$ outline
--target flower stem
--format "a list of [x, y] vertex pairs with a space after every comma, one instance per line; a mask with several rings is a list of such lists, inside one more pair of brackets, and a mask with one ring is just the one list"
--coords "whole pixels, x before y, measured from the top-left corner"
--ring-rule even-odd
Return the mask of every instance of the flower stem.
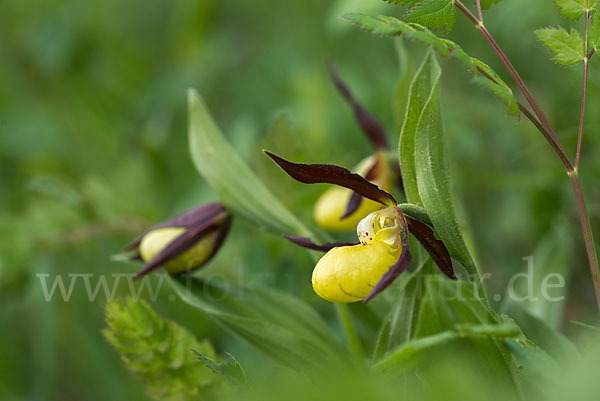
[[512, 77], [519, 87], [537, 117], [547, 132], [548, 136], [546, 138], [555, 150], [563, 163], [567, 171], [574, 169], [568, 156], [545, 115], [531, 93], [527, 86], [506, 55], [487, 29], [471, 12], [467, 7], [458, 0], [453, 1], [458, 10], [462, 12], [475, 26], [479, 30], [490, 45]]
[[476, 5], [478, 14], [479, 22], [483, 24], [483, 17], [481, 4], [481, 0], [476, 0]]
[[586, 95], [587, 80], [589, 59], [588, 58], [588, 29], [590, 13], [589, 10], [589, 0], [588, 3], [588, 9], [585, 14], [584, 44], [584, 66], [583, 77], [582, 90], [581, 105], [579, 125], [577, 147], [575, 160], [574, 164], [574, 168], [577, 169], [579, 165], [582, 141], [585, 109]]
[[350, 313], [346, 304], [340, 303], [335, 303], [336, 311], [341, 324], [343, 328], [354, 359], [358, 367], [364, 366], [364, 356], [362, 346], [358, 337], [351, 319]]
[[477, 19], [473, 13], [458, 0], [453, 0], [455, 5], [482, 34], [500, 59], [522, 92], [537, 118], [530, 113], [525, 106], [519, 104], [519, 108], [544, 136], [553, 148], [563, 164], [571, 182], [576, 201], [583, 234], [597, 302], [600, 310], [600, 268], [594, 243], [591, 227], [578, 173], [578, 168], [582, 137], [587, 77], [587, 64], [594, 51], [588, 53], [587, 27], [589, 23], [589, 11], [586, 12], [586, 31], [584, 67], [584, 79], [582, 97], [582, 106], [580, 116], [580, 122], [577, 151], [575, 165], [573, 165], [545, 115], [522, 79], [506, 55], [490, 33], [485, 27], [481, 19]]
[[590, 267], [593, 280], [597, 303], [600, 309], [600, 279], [599, 275], [600, 267], [598, 264], [598, 260], [587, 210], [578, 174], [578, 170], [574, 169], [569, 175], [575, 196], [579, 214], [587, 252]]

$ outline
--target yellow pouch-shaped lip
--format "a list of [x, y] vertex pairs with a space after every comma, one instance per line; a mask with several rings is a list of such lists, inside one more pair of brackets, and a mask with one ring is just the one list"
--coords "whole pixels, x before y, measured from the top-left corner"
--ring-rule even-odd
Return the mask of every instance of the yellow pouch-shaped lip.
[[359, 245], [339, 247], [333, 249], [324, 255], [317, 264], [313, 272], [312, 279], [313, 288], [318, 295], [328, 301], [346, 303], [360, 301], [366, 297], [392, 265], [397, 261], [402, 251], [401, 249], [396, 249], [381, 241], [377, 241], [364, 245]]
[[[163, 265], [163, 267], [169, 274], [175, 274], [182, 273], [200, 265], [210, 256], [214, 247], [218, 234], [217, 230], [203, 237], [189, 249]], [[153, 230], [148, 233], [142, 238], [139, 248], [140, 254], [144, 262], [148, 262], [161, 252], [165, 247], [186, 230], [184, 227], [166, 227]]]

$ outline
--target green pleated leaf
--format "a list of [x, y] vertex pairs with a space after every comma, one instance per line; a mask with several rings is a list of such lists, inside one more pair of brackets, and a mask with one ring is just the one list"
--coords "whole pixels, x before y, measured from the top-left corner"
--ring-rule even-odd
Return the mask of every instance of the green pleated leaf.
[[105, 308], [107, 328], [101, 332], [119, 354], [125, 365], [139, 381], [143, 383], [149, 396], [156, 400], [174, 400], [178, 399], [195, 400], [203, 400], [209, 398], [222, 387], [222, 378], [197, 361], [192, 349], [214, 360], [218, 359], [209, 341], [199, 341], [190, 333], [179, 325], [160, 316], [144, 301], [129, 298], [125, 300], [116, 300], [108, 301]]
[[[420, 338], [425, 338], [462, 327], [473, 325], [484, 326], [489, 334], [493, 334], [492, 326], [501, 325], [497, 333], [514, 337], [523, 336], [514, 331], [519, 329], [510, 319], [499, 317], [478, 297], [479, 292], [476, 286], [472, 283], [461, 281], [452, 281], [442, 277], [430, 276], [425, 278], [425, 295], [421, 307], [415, 337]], [[492, 336], [485, 338], [483, 328], [482, 337], [468, 336], [460, 340], [460, 352], [463, 357], [472, 361], [480, 368], [481, 372], [494, 372], [494, 380], [507, 383], [513, 382], [514, 363], [508, 351], [501, 340]], [[512, 327], [508, 329], [504, 326], [512, 323]]]
[[[445, 244], [451, 256], [463, 264], [470, 274], [477, 274], [477, 269], [459, 229], [455, 211], [449, 176], [449, 168], [447, 163], [440, 102], [439, 85], [441, 70], [433, 52], [429, 51], [426, 56], [421, 68], [415, 77], [416, 82], [422, 81], [421, 74], [425, 74], [428, 85], [420, 89], [416, 88], [417, 96], [425, 100], [418, 122], [414, 128], [403, 130], [400, 141], [400, 151], [403, 158], [414, 157], [414, 166], [418, 195], [432, 222], [439, 239]], [[405, 163], [410, 166], [411, 159]], [[427, 91], [418, 93], [424, 89]]]
[[445, 27], [446, 34], [451, 31], [456, 21], [456, 11], [454, 3], [452, 0], [426, 0], [415, 5], [409, 9], [404, 18], [405, 21], [420, 24], [431, 29], [441, 29]]
[[377, 35], [392, 37], [403, 35], [407, 37], [433, 47], [440, 55], [454, 58], [465, 64], [474, 76], [475, 82], [490, 90], [507, 105], [509, 114], [519, 114], [518, 104], [509, 86], [486, 64], [475, 58], [471, 57], [457, 44], [451, 41], [440, 38], [423, 26], [415, 23], [408, 23], [389, 16], [382, 16], [374, 17], [361, 14], [345, 14], [344, 18], [357, 25], [362, 29]]
[[200, 95], [194, 90], [190, 90], [188, 94], [189, 120], [189, 141], [190, 151], [195, 167], [219, 196], [221, 200], [233, 213], [248, 219], [261, 226], [278, 233], [286, 232], [304, 236], [310, 236], [310, 232], [306, 228], [296, 217], [287, 210], [252, 171], [231, 146], [217, 127]]
[[561, 9], [560, 13], [564, 16], [576, 20], [582, 17], [585, 13], [588, 6], [588, 1], [589, 1], [591, 6], [590, 8], [593, 9], [593, 5], [596, 1], [596, 0], [555, 0], [556, 4]]
[[[443, 360], [450, 351], [461, 357], [455, 364], [457, 369], [464, 367], [477, 369], [483, 382], [493, 382], [514, 396], [521, 394], [530, 399], [539, 392], [540, 386], [547, 382], [549, 370], [545, 367], [557, 364], [549, 355], [526, 338], [513, 320], [506, 316], [496, 314], [478, 296], [479, 291], [473, 283], [452, 281], [439, 276], [430, 276], [424, 275], [420, 307], [418, 311], [417, 325], [413, 336], [407, 341], [403, 342], [376, 360], [374, 366], [375, 370], [396, 369], [402, 371], [418, 368], [424, 380], [428, 380], [426, 369], [422, 369], [423, 364], [419, 364], [423, 357], [429, 356], [428, 361]], [[546, 361], [543, 365], [539, 367], [539, 361]]]
[[300, 300], [289, 295], [265, 288], [257, 288], [235, 285], [231, 283], [210, 283], [194, 277], [168, 278], [169, 282], [177, 293], [184, 301], [215, 320], [220, 324], [278, 363], [309, 374], [320, 373], [338, 363], [348, 363], [345, 347], [336, 341], [336, 337], [316, 311]]
[[403, 173], [403, 180], [406, 197], [409, 202], [423, 207], [423, 203], [419, 194], [417, 183], [415, 152], [416, 133], [420, 116], [434, 84], [435, 84], [436, 76], [440, 72], [432, 69], [432, 65], [424, 62], [415, 75], [409, 89], [409, 95], [403, 125], [401, 131], [399, 142], [399, 161], [401, 170]]
[[376, 363], [373, 368], [380, 370], [392, 367], [395, 365], [407, 365], [408, 360], [418, 355], [427, 351], [455, 341], [470, 339], [482, 340], [483, 339], [500, 339], [516, 337], [520, 335], [520, 332], [514, 324], [486, 324], [482, 325], [470, 324], [461, 325], [457, 326], [455, 330], [444, 331], [430, 336], [416, 339], [409, 341], [395, 348], [387, 355]]
[[536, 37], [556, 55], [552, 59], [559, 64], [570, 66], [580, 63], [585, 58], [584, 42], [579, 32], [572, 28], [570, 33], [561, 27], [556, 28], [546, 28], [535, 31]]
[[376, 360], [387, 356], [392, 350], [400, 345], [405, 343], [414, 338], [420, 308], [425, 291], [423, 278], [425, 274], [433, 274], [435, 268], [431, 260], [427, 259], [415, 272], [408, 274], [404, 274], [398, 279], [400, 282], [398, 294], [392, 305], [392, 308], [382, 322], [379, 330], [375, 347], [373, 360]]

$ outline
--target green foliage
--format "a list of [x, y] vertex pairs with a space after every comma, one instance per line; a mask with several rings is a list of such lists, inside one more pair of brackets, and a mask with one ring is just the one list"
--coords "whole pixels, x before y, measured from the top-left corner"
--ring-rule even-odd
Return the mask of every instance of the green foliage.
[[578, 64], [585, 58], [584, 46], [584, 42], [579, 32], [572, 28], [570, 33], [561, 27], [557, 28], [545, 28], [535, 31], [536, 37], [556, 55], [552, 59], [560, 64], [569, 66]]
[[494, 4], [498, 3], [502, 0], [481, 0], [480, 4], [481, 4], [482, 9], [487, 9], [491, 8]]
[[120, 355], [127, 368], [145, 385], [149, 396], [159, 401], [183, 400], [200, 400], [205, 399], [221, 386], [221, 378], [196, 360], [192, 349], [211, 359], [215, 359], [215, 353], [209, 341], [199, 342], [186, 330], [173, 322], [164, 319], [156, 314], [145, 301], [129, 298], [125, 300], [116, 300], [107, 302], [105, 311], [108, 328], [101, 332]]
[[[186, 158], [186, 88], [198, 87], [232, 147], [247, 166], [283, 204], [293, 205], [300, 221], [310, 223], [312, 206], [323, 187], [298, 186], [282, 178], [259, 151], [267, 147], [296, 160], [332, 162], [350, 167], [370, 152], [329, 81], [320, 55], [327, 55], [345, 70], [361, 96], [393, 135], [399, 133], [406, 107], [394, 106], [398, 126], [394, 132], [389, 105], [398, 71], [392, 43], [355, 32], [328, 29], [339, 22], [337, 10], [351, 11], [357, 1], [324, 2], [319, 0], [143, 1], [107, 1], [5, 0], [0, 17], [0, 111], [0, 161], [4, 167], [0, 197], [0, 318], [7, 323], [0, 332], [0, 400], [146, 400], [145, 386], [128, 373], [101, 334], [103, 293], [90, 304], [79, 276], [71, 302], [43, 300], [37, 273], [62, 275], [68, 288], [67, 273], [92, 273], [92, 289], [99, 274], [107, 275], [133, 272], [135, 267], [114, 263], [107, 258], [146, 227], [216, 196]], [[234, 351], [252, 379], [252, 386], [237, 386], [222, 400], [395, 400], [399, 399], [481, 401], [595, 399], [600, 392], [597, 370], [600, 348], [585, 345], [598, 332], [568, 324], [558, 309], [536, 304], [506, 310], [536, 347], [517, 338], [504, 338], [504, 323], [460, 324], [428, 337], [414, 338], [426, 285], [406, 272], [396, 287], [406, 292], [378, 304], [348, 306], [364, 348], [370, 350], [381, 328], [380, 356], [406, 348], [420, 349], [394, 366], [413, 368], [401, 378], [342, 367], [308, 381], [303, 375], [271, 364], [235, 337], [254, 338], [244, 327], [205, 318], [211, 315], [172, 299], [162, 289], [156, 304], [163, 315], [181, 323], [199, 339], [210, 338], [221, 348]], [[471, 222], [473, 242], [480, 253], [483, 268], [493, 276], [486, 283], [490, 294], [502, 294], [509, 277], [523, 268], [522, 260], [548, 232], [548, 222], [571, 207], [559, 165], [525, 118], [509, 120], [494, 99], [466, 86], [464, 66], [475, 74], [474, 81], [491, 89], [516, 111], [518, 107], [509, 88], [488, 79], [458, 45], [429, 33], [422, 25], [406, 23], [404, 61], [419, 62], [426, 42], [444, 56], [460, 59], [461, 63], [443, 61], [444, 112], [453, 182], [459, 188], [465, 220]], [[533, 27], [559, 25], [559, 11], [547, 0], [508, 1], [486, 16], [486, 24], [540, 102], [567, 149], [575, 149], [581, 87], [572, 83], [580, 74], [562, 76], [553, 63], [544, 63], [545, 52], [531, 52]], [[238, 218], [224, 249], [203, 274], [219, 273], [231, 281], [267, 286], [299, 296], [319, 312], [327, 326], [323, 336], [342, 337], [332, 306], [311, 294], [308, 256], [292, 245]], [[545, 385], [547, 397], [515, 397], [486, 370], [469, 364], [468, 344], [492, 340], [507, 345], [522, 377]], [[551, 241], [544, 247], [557, 249], [547, 257], [553, 267], [569, 267], [568, 316], [598, 325], [582, 244], [577, 243], [571, 254]], [[475, 29], [461, 16], [451, 38], [474, 55], [485, 56], [491, 67], [508, 76]], [[597, 83], [598, 64], [592, 58], [585, 128], [593, 133], [599, 125]], [[241, 303], [221, 306], [234, 314], [288, 328], [260, 308], [246, 307]], [[236, 380], [225, 372], [234, 365], [196, 347], [218, 372], [219, 387]], [[600, 175], [599, 158], [581, 158], [582, 183]], [[376, 29], [396, 37], [397, 23], [383, 16]], [[380, 7], [382, 13], [403, 13], [396, 7], [365, 0], [360, 8]], [[598, 47], [599, 23], [590, 24], [590, 50]], [[584, 149], [600, 147], [600, 136], [585, 134]], [[269, 215], [270, 231], [281, 232], [282, 222]], [[593, 185], [586, 189], [586, 198], [599, 199], [600, 191]], [[577, 352], [567, 335], [581, 348], [581, 358], [564, 358]], [[597, 208], [590, 207], [592, 226], [598, 228]], [[130, 293], [124, 279], [116, 290], [121, 296]], [[411, 8], [418, 0], [392, 0]], [[354, 235], [338, 234], [334, 240], [354, 240]], [[536, 271], [545, 267], [536, 255]], [[462, 1], [474, 11], [474, 0]], [[556, 364], [560, 371], [544, 370]], [[403, 77], [415, 74], [407, 68]]]
[[[423, 338], [449, 330], [454, 330], [457, 325], [471, 324], [480, 325], [491, 325], [503, 323], [489, 308], [479, 296], [479, 289], [472, 283], [461, 281], [450, 281], [442, 277], [433, 276], [424, 278], [425, 284], [425, 296], [420, 311], [415, 338]], [[493, 372], [499, 382], [512, 382], [511, 373], [513, 366], [507, 351], [503, 347], [502, 343], [492, 339], [470, 339], [465, 342], [469, 344], [464, 350], [484, 371]]]
[[422, 25], [401, 21], [393, 17], [385, 16], [372, 17], [362, 14], [345, 14], [343, 17], [356, 24], [362, 29], [375, 34], [385, 36], [395, 36], [404, 35], [410, 38], [431, 46], [441, 55], [454, 58], [466, 65], [474, 76], [474, 81], [479, 84], [490, 90], [506, 104], [510, 114], [517, 114], [519, 111], [518, 104], [510, 88], [488, 65], [477, 59], [470, 56], [457, 44], [451, 41], [440, 38]]
[[600, 18], [597, 13], [595, 13], [588, 32], [589, 47], [595, 49], [597, 52], [600, 45]]
[[191, 156], [197, 169], [220, 197], [222, 202], [235, 213], [277, 233], [290, 233], [305, 236], [310, 235], [304, 225], [279, 202], [245, 163], [238, 154], [225, 139], [212, 119], [203, 100], [195, 90], [190, 90], [188, 94], [189, 118], [189, 140]]
[[214, 319], [225, 327], [280, 364], [310, 374], [322, 373], [333, 365], [347, 363], [347, 353], [317, 312], [298, 298], [266, 288], [255, 288], [225, 283], [220, 284], [190, 277], [169, 280], [174, 289], [183, 300]]
[[502, 308], [503, 312], [512, 317], [519, 326], [525, 335], [538, 346], [550, 355], [557, 361], [563, 362], [569, 362], [578, 359], [579, 353], [575, 345], [563, 334], [552, 327], [546, 322], [533, 315], [517, 302], [506, 302]]
[[404, 6], [411, 7], [412, 7], [419, 3], [423, 1], [424, 0], [383, 0], [389, 3], [399, 4]]
[[437, 269], [431, 259], [427, 258], [425, 262], [417, 269], [411, 273], [406, 273], [399, 278], [399, 290], [388, 313], [383, 320], [379, 330], [374, 352], [373, 359], [378, 360], [389, 355], [392, 350], [401, 345], [406, 343], [414, 338], [420, 310], [425, 290], [423, 276], [425, 274], [430, 274]]
[[416, 133], [420, 116], [435, 80], [434, 71], [425, 64], [421, 64], [421, 66], [412, 80], [409, 90], [409, 95], [404, 120], [399, 139], [399, 161], [403, 175], [403, 180], [404, 188], [407, 200], [414, 204], [422, 206], [423, 204], [419, 194], [415, 161], [415, 155]]
[[375, 370], [380, 370], [404, 363], [408, 360], [430, 349], [444, 345], [457, 340], [471, 340], [494, 339], [516, 337], [520, 335], [520, 331], [516, 325], [508, 323], [502, 324], [486, 324], [482, 325], [470, 324], [457, 325], [455, 329], [441, 332], [430, 336], [416, 339], [407, 342], [396, 348], [386, 357], [374, 365]]
[[456, 21], [456, 9], [452, 0], [425, 0], [425, 1], [418, 3], [407, 12], [404, 19], [408, 22], [417, 23], [432, 29], [441, 29], [445, 27], [446, 34], [451, 31]]
[[407, 191], [407, 199], [413, 203], [422, 204], [426, 210], [440, 239], [444, 242], [451, 256], [462, 263], [472, 275], [477, 273], [476, 267], [459, 229], [454, 208], [445, 148], [445, 139], [443, 135], [443, 125], [440, 107], [439, 82], [441, 75], [441, 70], [433, 52], [429, 51], [414, 78], [411, 87], [411, 93], [405, 121], [410, 123], [404, 125], [400, 138], [399, 147], [401, 168], [410, 178], [411, 189]]
[[561, 14], [566, 17], [576, 20], [582, 17], [588, 9], [588, 2], [591, 6], [590, 9], [594, 8], [593, 4], [598, 0], [555, 0], [557, 6], [561, 8]]
[[511, 294], [507, 294], [507, 302], [517, 303], [521, 307], [544, 322], [555, 330], [560, 328], [567, 295], [568, 281], [570, 276], [569, 261], [572, 257], [573, 251], [572, 239], [563, 223], [553, 228], [546, 236], [542, 238], [534, 251], [531, 259], [527, 259], [527, 271], [522, 273], [520, 277], [515, 275], [514, 286], [510, 287]]
[[232, 385], [244, 385], [248, 383], [246, 372], [240, 364], [231, 354], [228, 353], [224, 356], [228, 359], [223, 362], [218, 362], [208, 356], [204, 355], [196, 351], [195, 352], [200, 362], [210, 369], [213, 373], [224, 376]]

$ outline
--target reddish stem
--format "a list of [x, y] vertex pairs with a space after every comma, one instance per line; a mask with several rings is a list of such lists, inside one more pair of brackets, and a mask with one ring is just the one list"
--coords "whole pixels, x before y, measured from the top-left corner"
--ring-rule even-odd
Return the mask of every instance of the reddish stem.
[[476, 0], [476, 4], [479, 20], [479, 22], [483, 23], [483, 17], [481, 4], [481, 0]]
[[536, 101], [525, 83], [508, 58], [493, 37], [485, 27], [459, 0], [455, 0], [454, 4], [480, 31], [484, 37], [488, 42], [512, 77], [517, 84], [539, 120], [549, 135], [548, 139], [560, 158], [567, 171], [573, 171], [573, 166], [568, 156], [545, 115]]
[[590, 15], [589, 10], [586, 10], [585, 17], [584, 44], [584, 68], [583, 75], [582, 92], [579, 125], [577, 147], [574, 168], [577, 169], [579, 164], [582, 142], [584, 119], [586, 98], [586, 94], [587, 80], [589, 59], [588, 58], [588, 31], [589, 19]]
[[[482, 21], [478, 20], [459, 0], [454, 0], [455, 5], [480, 31], [502, 62], [518, 86], [537, 116], [537, 120], [523, 105], [519, 104], [519, 108], [544, 136], [552, 146], [562, 162], [570, 179], [576, 200], [579, 215], [594, 286], [597, 303], [600, 309], [600, 282], [598, 261], [588, 214], [578, 174], [578, 169], [574, 167], [545, 115], [522, 79], [512, 64], [493, 37], [485, 27]], [[585, 61], [584, 74], [584, 88], [582, 96], [582, 109], [580, 121], [580, 130], [576, 160], [577, 167], [580, 153], [585, 97], [585, 89], [587, 78], [587, 65], [589, 58], [594, 54], [593, 49], [588, 55], [587, 48], [587, 32], [586, 35], [585, 53], [587, 54]], [[590, 13], [586, 12], [586, 32]]]

